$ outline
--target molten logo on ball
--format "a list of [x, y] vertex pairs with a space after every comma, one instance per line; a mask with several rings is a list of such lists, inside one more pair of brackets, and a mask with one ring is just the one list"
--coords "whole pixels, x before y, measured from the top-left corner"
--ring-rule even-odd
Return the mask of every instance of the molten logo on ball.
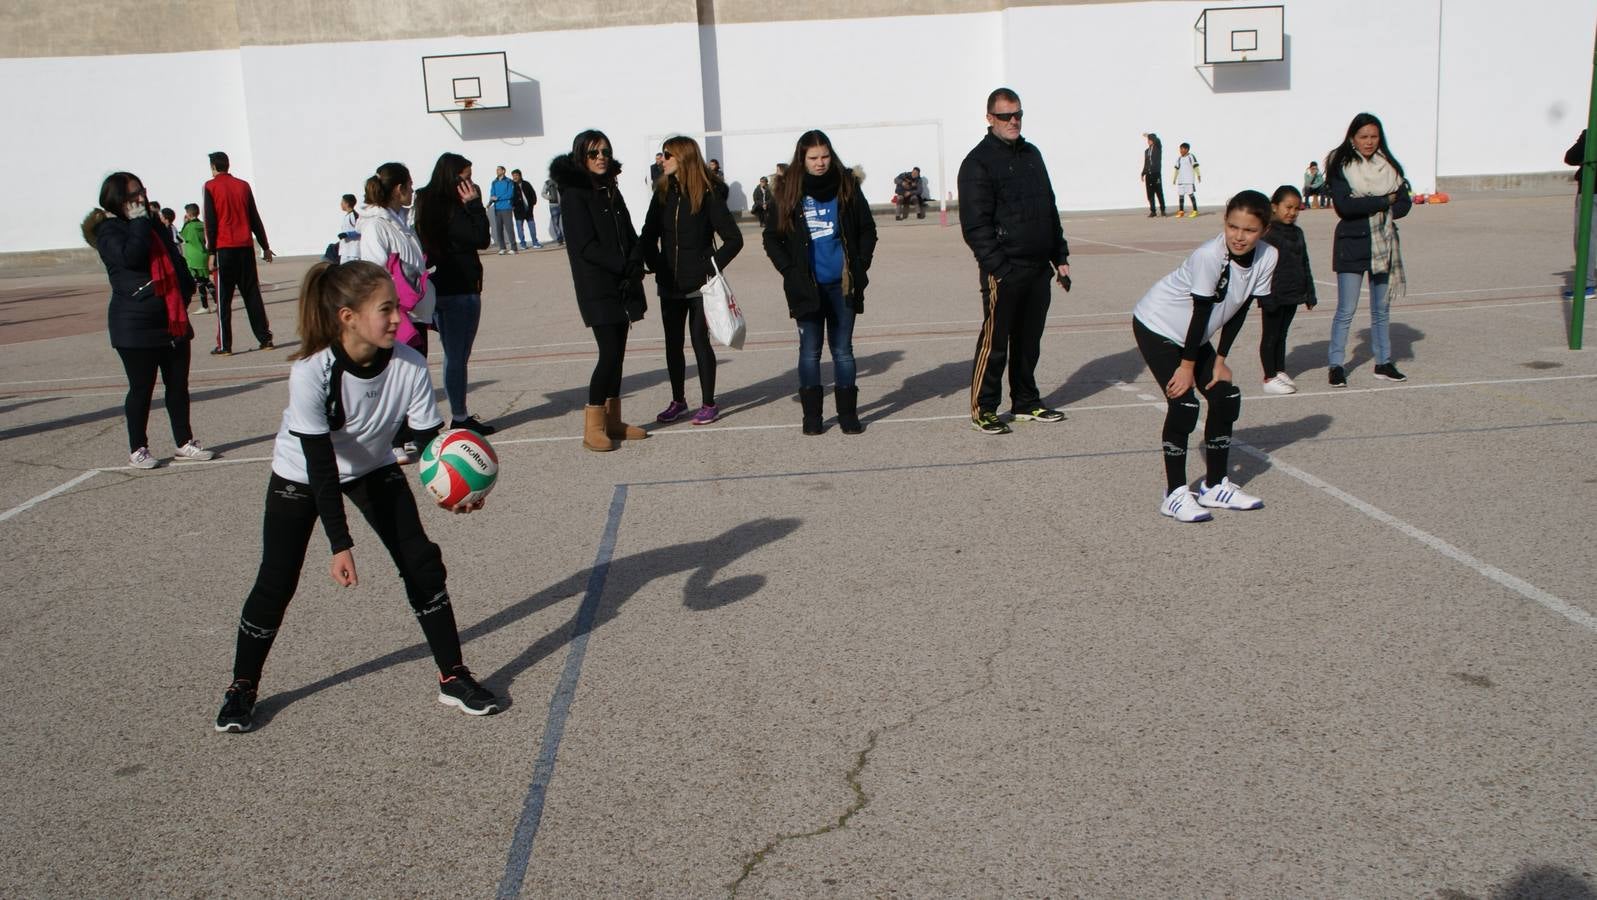
[[422, 455], [419, 475], [423, 485], [436, 500], [451, 507], [472, 503], [486, 496], [496, 482], [498, 467], [496, 454], [485, 438], [467, 429], [454, 429], [440, 433], [425, 449]]

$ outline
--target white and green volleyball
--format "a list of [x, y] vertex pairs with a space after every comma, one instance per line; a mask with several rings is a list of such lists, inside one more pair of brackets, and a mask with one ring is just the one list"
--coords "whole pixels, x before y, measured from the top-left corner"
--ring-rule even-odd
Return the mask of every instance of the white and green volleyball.
[[495, 484], [498, 472], [497, 456], [485, 437], [467, 429], [453, 429], [442, 432], [429, 443], [421, 456], [419, 476], [423, 485], [436, 500], [451, 507], [474, 502], [486, 496]]

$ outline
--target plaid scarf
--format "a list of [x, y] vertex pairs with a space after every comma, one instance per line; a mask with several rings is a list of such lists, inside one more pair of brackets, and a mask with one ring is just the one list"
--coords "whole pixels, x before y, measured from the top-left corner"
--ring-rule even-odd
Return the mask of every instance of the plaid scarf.
[[[1402, 259], [1398, 230], [1388, 208], [1368, 217], [1371, 243], [1371, 273], [1376, 274], [1389, 274], [1389, 284], [1399, 297], [1406, 295], [1406, 275]], [[1403, 180], [1385, 157], [1378, 151], [1367, 160], [1355, 151], [1352, 160], [1343, 168], [1354, 197], [1384, 196], [1404, 190]]]

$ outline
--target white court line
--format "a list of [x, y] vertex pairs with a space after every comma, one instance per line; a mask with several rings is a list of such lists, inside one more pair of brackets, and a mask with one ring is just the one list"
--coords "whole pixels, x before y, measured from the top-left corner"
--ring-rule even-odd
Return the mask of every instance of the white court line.
[[1268, 453], [1242, 442], [1235, 442], [1232, 446], [1264, 462], [1275, 469], [1327, 494], [1370, 518], [1389, 526], [1502, 586], [1589, 630], [1597, 632], [1597, 617], [1528, 582], [1483, 561], [1438, 537], [1422, 530], [1334, 486], [1312, 474], [1277, 460]]
[[24, 512], [84, 482], [98, 474], [100, 470], [94, 469], [82, 473], [70, 480], [28, 500], [0, 514], [0, 523]]

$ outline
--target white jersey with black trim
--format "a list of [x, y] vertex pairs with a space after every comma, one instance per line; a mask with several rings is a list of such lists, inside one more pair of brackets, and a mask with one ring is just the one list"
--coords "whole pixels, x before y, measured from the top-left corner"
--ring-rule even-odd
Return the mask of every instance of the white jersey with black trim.
[[[1223, 233], [1204, 243], [1175, 270], [1154, 284], [1134, 307], [1133, 314], [1148, 329], [1180, 346], [1185, 344], [1194, 309], [1193, 296], [1212, 296], [1229, 256]], [[1224, 324], [1238, 312], [1249, 298], [1270, 295], [1278, 253], [1274, 247], [1262, 240], [1256, 243], [1252, 265], [1245, 268], [1233, 261], [1229, 263], [1231, 271], [1225, 297], [1217, 299], [1205, 329], [1204, 341], [1211, 340]]]
[[[341, 483], [346, 483], [393, 462], [392, 441], [402, 423], [418, 431], [436, 428], [443, 424], [424, 356], [404, 344], [396, 344], [386, 365], [372, 365], [364, 370], [338, 358], [343, 355], [330, 347], [294, 363], [289, 378], [289, 400], [274, 444], [272, 472], [293, 482], [310, 483], [300, 436], [331, 434]], [[329, 423], [329, 396], [336, 362], [340, 368], [342, 427], [332, 428]]]

